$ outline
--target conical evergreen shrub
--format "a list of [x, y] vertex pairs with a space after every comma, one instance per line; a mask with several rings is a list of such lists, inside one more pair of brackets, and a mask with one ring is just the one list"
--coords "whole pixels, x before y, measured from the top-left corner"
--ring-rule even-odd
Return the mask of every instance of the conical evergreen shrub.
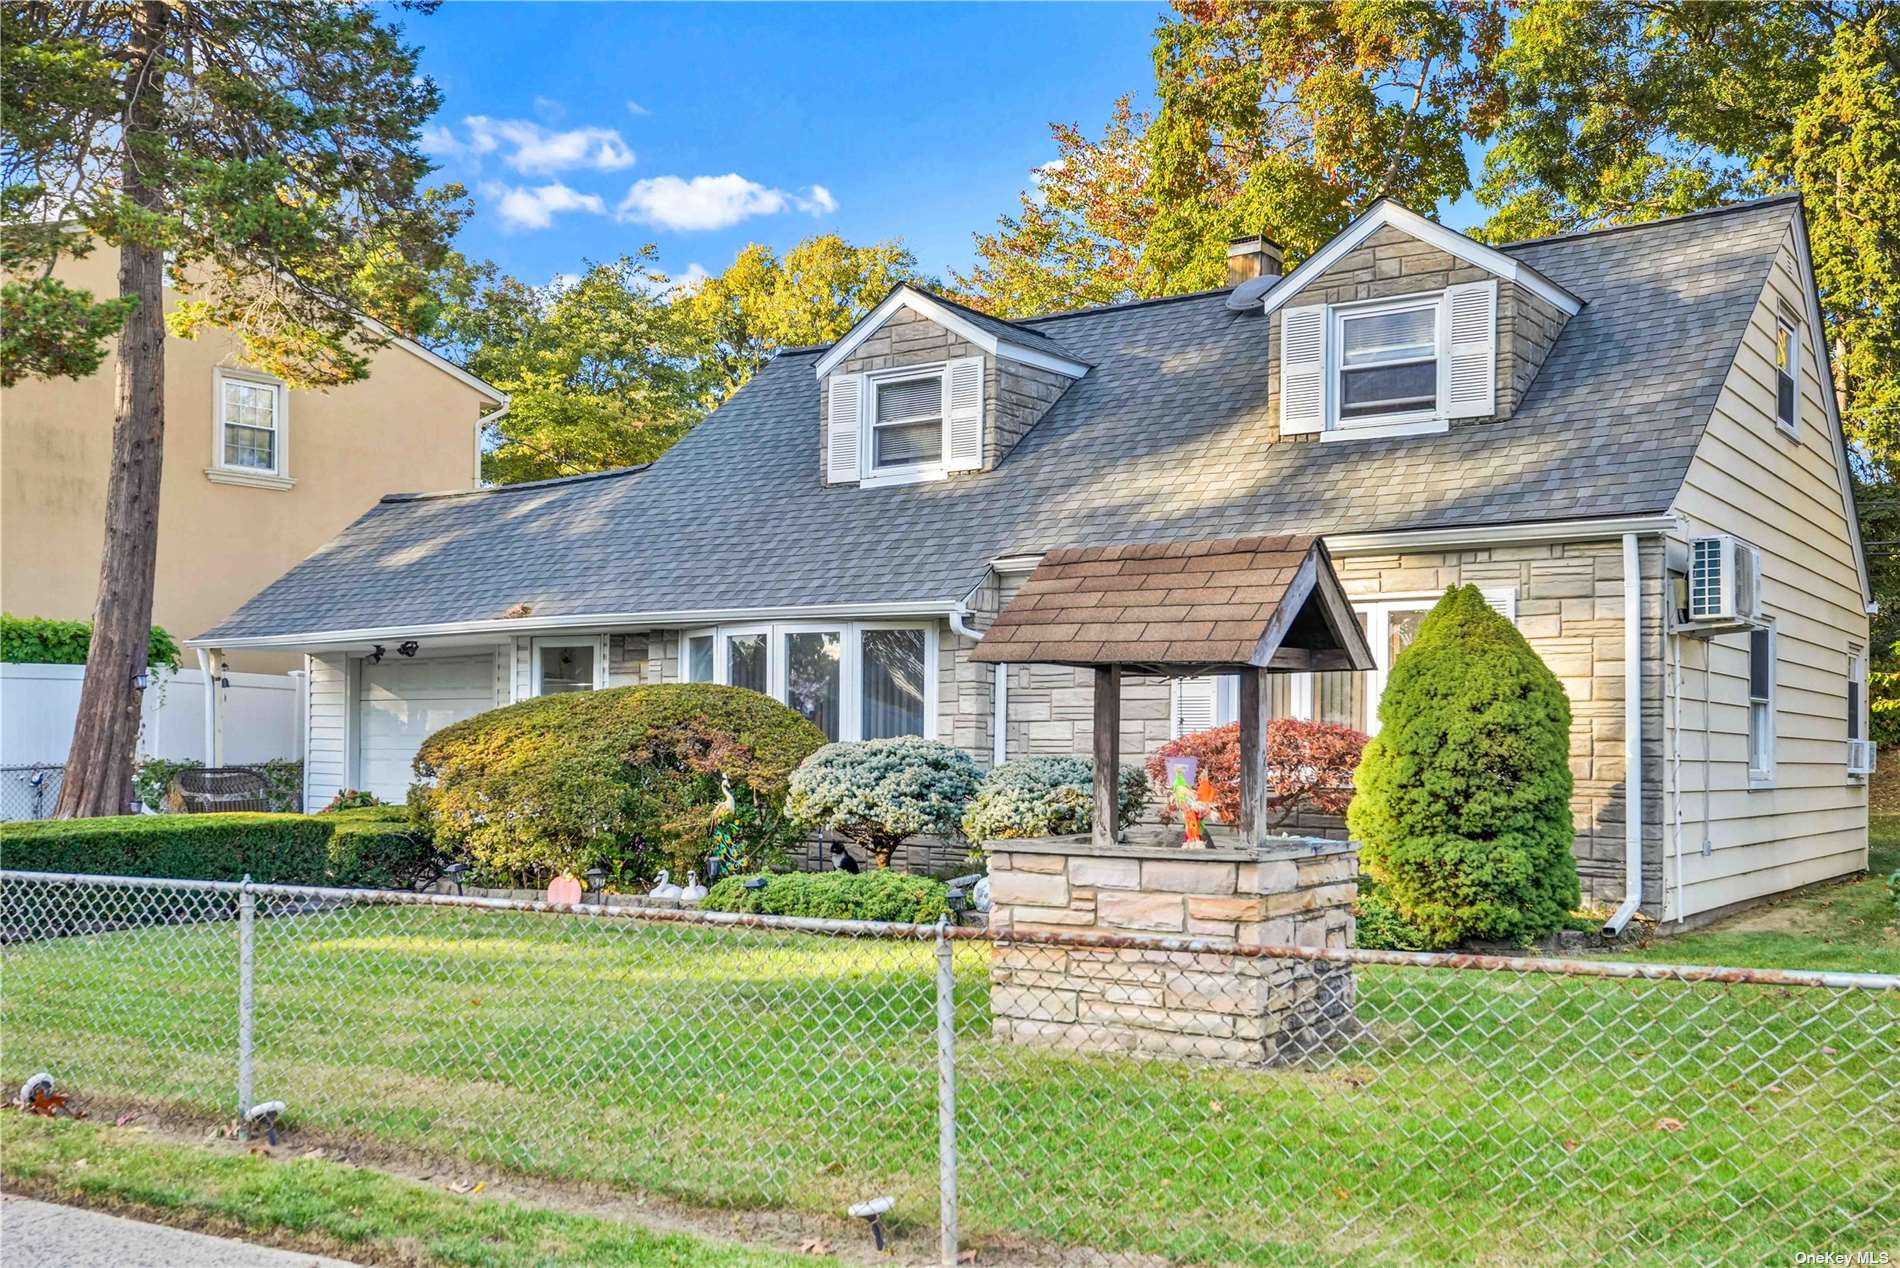
[[1556, 931], [1580, 898], [1570, 803], [1573, 781], [1568, 762], [1570, 706], [1560, 682], [1511, 623], [1492, 609], [1476, 587], [1451, 588], [1422, 623], [1414, 643], [1397, 658], [1379, 707], [1380, 730], [1364, 750], [1347, 819], [1351, 835], [1362, 845], [1361, 863], [1430, 945], [1438, 949], [1474, 939], [1529, 941]]

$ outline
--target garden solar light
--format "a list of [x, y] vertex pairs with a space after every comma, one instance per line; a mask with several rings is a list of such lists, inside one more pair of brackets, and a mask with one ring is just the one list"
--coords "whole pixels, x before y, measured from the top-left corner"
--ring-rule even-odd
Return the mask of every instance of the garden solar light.
[[453, 882], [456, 886], [458, 896], [462, 895], [465, 876], [469, 866], [463, 862], [453, 862], [442, 869], [443, 876]]
[[763, 876], [756, 876], [746, 879], [743, 883], [743, 889], [755, 891], [766, 889], [769, 880]]
[[875, 1248], [880, 1252], [886, 1249], [885, 1235], [881, 1217], [894, 1206], [894, 1198], [886, 1195], [866, 1201], [854, 1204], [848, 1207], [848, 1214], [853, 1218], [863, 1219], [868, 1223], [874, 1239]]
[[587, 870], [584, 874], [589, 890], [595, 894], [598, 902], [604, 903], [604, 884], [607, 874], [603, 867], [596, 866]]
[[255, 1106], [244, 1115], [243, 1122], [246, 1138], [260, 1129], [265, 1133], [268, 1143], [274, 1146], [277, 1142], [277, 1120], [287, 1107], [284, 1101], [274, 1100], [261, 1103]]
[[143, 691], [148, 689], [150, 681], [149, 672], [142, 670], [133, 675], [131, 679], [131, 685], [134, 690]]

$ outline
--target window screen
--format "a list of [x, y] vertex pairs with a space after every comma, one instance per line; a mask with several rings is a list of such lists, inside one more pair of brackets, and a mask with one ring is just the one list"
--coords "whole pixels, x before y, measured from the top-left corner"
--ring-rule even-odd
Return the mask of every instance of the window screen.
[[1436, 305], [1341, 317], [1340, 384], [1340, 415], [1344, 420], [1433, 408], [1437, 400], [1437, 309]]
[[873, 428], [873, 463], [875, 467], [907, 466], [942, 461], [942, 376], [933, 374], [927, 377], [879, 383], [876, 389], [876, 415]]

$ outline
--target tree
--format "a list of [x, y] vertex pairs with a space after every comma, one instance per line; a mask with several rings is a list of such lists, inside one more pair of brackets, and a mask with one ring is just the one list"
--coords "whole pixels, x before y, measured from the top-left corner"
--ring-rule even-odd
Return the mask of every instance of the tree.
[[868, 852], [882, 870], [905, 839], [918, 834], [954, 835], [982, 780], [970, 754], [945, 742], [905, 737], [828, 744], [804, 760], [790, 778], [786, 813], [803, 827], [834, 831]]
[[[0, 261], [17, 274], [5, 294], [7, 382], [25, 374], [85, 374], [98, 366], [117, 329], [117, 401], [95, 630], [57, 815], [113, 814], [125, 809], [138, 722], [133, 676], [143, 665], [151, 619], [164, 423], [164, 283], [168, 263], [180, 302], [169, 324], [182, 337], [214, 324], [236, 332], [248, 361], [296, 386], [326, 386], [363, 378], [382, 335], [363, 315], [402, 331], [428, 318], [430, 284], [465, 209], [458, 189], [421, 190], [429, 166], [417, 147], [418, 130], [440, 97], [395, 27], [370, 8], [306, 0], [251, 5], [165, 0], [60, 5], [9, 0], [0, 11], [0, 159], [5, 185]], [[118, 295], [104, 300], [57, 283], [55, 267], [97, 240], [119, 251]]]
[[700, 418], [695, 385], [696, 329], [668, 296], [669, 280], [654, 267], [656, 248], [650, 245], [610, 263], [587, 264], [579, 278], [536, 288], [497, 274], [492, 265], [463, 266], [456, 279], [455, 294], [436, 341], [476, 374], [510, 395], [509, 412], [484, 436], [483, 478], [503, 484], [604, 470], [652, 461], [686, 433]]
[[1349, 833], [1361, 844], [1361, 863], [1400, 912], [1433, 948], [1471, 939], [1527, 941], [1555, 932], [1579, 900], [1580, 886], [1573, 853], [1572, 776], [1569, 766], [1570, 705], [1561, 684], [1511, 622], [1493, 610], [1474, 585], [1451, 589], [1421, 624], [1416, 640], [1395, 660], [1379, 708], [1380, 730], [1365, 747], [1347, 816]]
[[1061, 157], [1038, 172], [1040, 186], [994, 234], [978, 237], [979, 268], [959, 280], [993, 311], [1017, 315], [1050, 307], [1188, 292], [1224, 284], [1227, 241], [1260, 233], [1283, 245], [1292, 264], [1313, 252], [1380, 196], [1428, 209], [1471, 188], [1464, 138], [1488, 133], [1502, 105], [1492, 68], [1505, 28], [1502, 4], [1492, 1], [1347, 0], [1324, 6], [1230, 0], [1175, 0], [1178, 16], [1159, 26], [1154, 54], [1159, 111], [1151, 122], [1121, 101], [1100, 141], [1085, 141], [1074, 127], [1053, 129]]
[[843, 335], [898, 283], [919, 280], [914, 255], [897, 240], [855, 247], [833, 233], [802, 240], [782, 256], [756, 242], [743, 249], [726, 271], [681, 290], [675, 303], [702, 341], [699, 386], [703, 406], [713, 409], [745, 383], [778, 349], [831, 342]]
[[1803, 195], [1837, 388], [1850, 436], [1882, 464], [1900, 450], [1900, 92], [1900, 8], [1873, 0], [1820, 0], [1765, 4], [1684, 0], [1607, 3], [1556, 0], [1528, 7], [1514, 22], [1498, 64], [1507, 101], [1479, 197], [1495, 212], [1480, 234], [1496, 241], [1655, 219], [1746, 197], [1798, 189]]

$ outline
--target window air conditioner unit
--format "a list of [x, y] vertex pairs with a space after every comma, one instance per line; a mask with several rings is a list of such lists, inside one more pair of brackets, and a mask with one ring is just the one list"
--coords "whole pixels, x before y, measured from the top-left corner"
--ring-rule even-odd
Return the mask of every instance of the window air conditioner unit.
[[1865, 739], [1848, 740], [1847, 774], [1859, 776], [1869, 776], [1875, 772], [1877, 756], [1877, 747], [1874, 741]]
[[1688, 592], [1688, 620], [1692, 623], [1746, 623], [1760, 619], [1760, 556], [1756, 548], [1731, 536], [1724, 535], [1692, 539]]

